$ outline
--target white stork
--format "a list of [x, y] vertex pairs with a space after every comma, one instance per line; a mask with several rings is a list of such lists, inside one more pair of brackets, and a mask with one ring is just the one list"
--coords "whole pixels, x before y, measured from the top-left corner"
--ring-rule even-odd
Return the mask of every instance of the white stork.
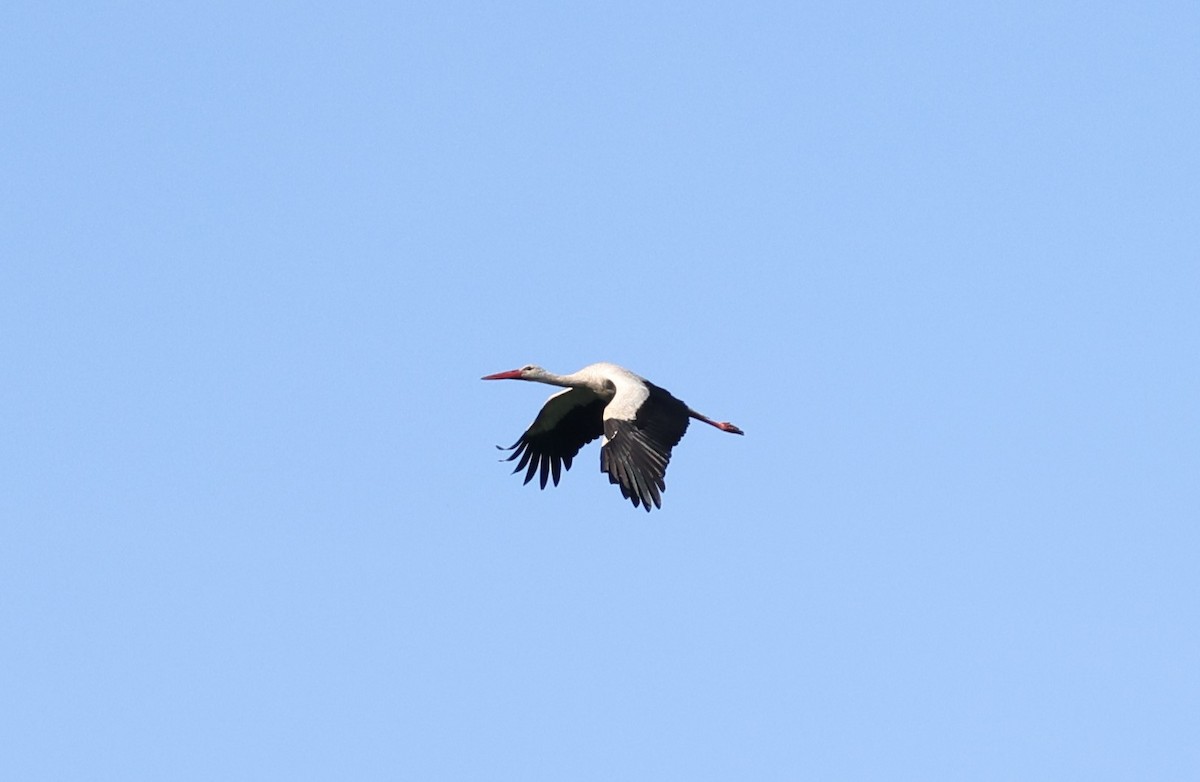
[[601, 469], [635, 507], [661, 508], [661, 492], [665, 490], [664, 475], [672, 450], [684, 435], [692, 417], [726, 432], [742, 435], [743, 431], [732, 423], [715, 421], [695, 411], [667, 391], [624, 368], [610, 363], [595, 363], [569, 375], [556, 375], [535, 365], [484, 376], [483, 380], [517, 379], [566, 387], [549, 398], [532, 424], [507, 450], [514, 451], [505, 461], [520, 459], [513, 472], [528, 468], [523, 482], [527, 484], [540, 470], [540, 487], [544, 489], [549, 478], [557, 486], [563, 469], [569, 469], [580, 448], [598, 437], [602, 440]]

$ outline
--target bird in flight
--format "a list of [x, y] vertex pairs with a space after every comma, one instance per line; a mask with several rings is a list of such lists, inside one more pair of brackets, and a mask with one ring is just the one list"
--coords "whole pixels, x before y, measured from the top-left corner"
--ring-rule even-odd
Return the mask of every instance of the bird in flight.
[[744, 435], [743, 431], [732, 423], [715, 421], [695, 411], [662, 388], [624, 368], [610, 363], [595, 363], [569, 375], [557, 375], [535, 365], [484, 376], [482, 380], [524, 380], [565, 387], [548, 399], [531, 425], [508, 450], [513, 452], [504, 461], [518, 460], [513, 473], [526, 469], [525, 484], [539, 473], [542, 490], [550, 479], [557, 486], [563, 469], [568, 469], [583, 445], [601, 437], [601, 469], [635, 507], [661, 508], [661, 492], [665, 491], [665, 473], [673, 447], [682, 439], [692, 418], [731, 434]]

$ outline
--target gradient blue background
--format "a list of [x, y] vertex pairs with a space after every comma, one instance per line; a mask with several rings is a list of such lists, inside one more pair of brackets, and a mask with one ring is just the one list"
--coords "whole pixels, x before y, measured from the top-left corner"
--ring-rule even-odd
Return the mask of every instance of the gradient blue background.
[[[14, 780], [606, 780], [625, 779], [1200, 780], [1200, 9], [1192, 3], [1038, 2], [970, 3], [8, 3], [0, 13], [0, 776]], [[491, 446], [514, 441], [551, 389], [477, 378], [532, 361], [564, 373], [601, 359], [623, 364], [748, 433], [741, 439], [696, 426], [676, 451], [661, 513], [636, 512], [600, 474], [594, 445], [554, 492], [520, 486]]]

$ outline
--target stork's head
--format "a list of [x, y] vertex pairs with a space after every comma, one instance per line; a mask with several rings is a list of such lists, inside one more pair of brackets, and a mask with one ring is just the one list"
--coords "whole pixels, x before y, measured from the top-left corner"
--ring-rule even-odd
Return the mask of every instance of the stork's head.
[[535, 380], [545, 375], [546, 371], [540, 367], [535, 365], [526, 365], [521, 368], [484, 376], [480, 379], [487, 380], [513, 379], [530, 380]]

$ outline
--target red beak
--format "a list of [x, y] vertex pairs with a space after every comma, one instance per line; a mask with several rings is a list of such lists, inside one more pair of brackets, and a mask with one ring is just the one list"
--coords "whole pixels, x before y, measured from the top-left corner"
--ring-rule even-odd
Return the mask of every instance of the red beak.
[[484, 376], [480, 379], [487, 380], [514, 379], [521, 379], [522, 377], [521, 370], [515, 370], [507, 371]]

